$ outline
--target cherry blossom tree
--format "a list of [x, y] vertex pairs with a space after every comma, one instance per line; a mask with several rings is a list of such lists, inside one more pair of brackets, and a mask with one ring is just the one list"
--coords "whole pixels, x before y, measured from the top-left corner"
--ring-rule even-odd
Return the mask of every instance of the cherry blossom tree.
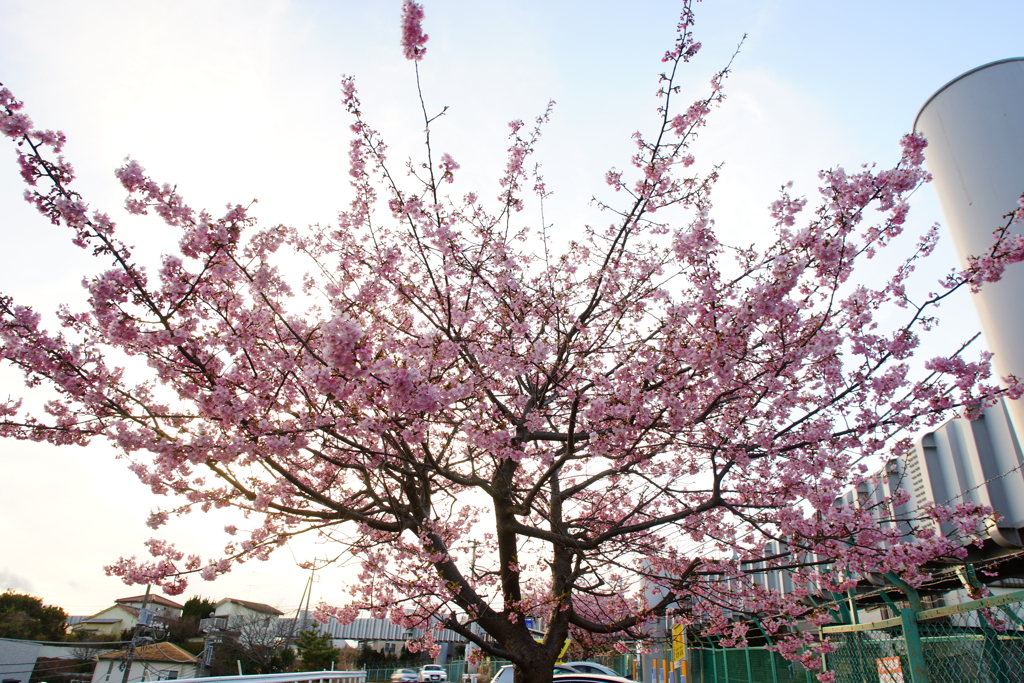
[[[58, 310], [60, 332], [44, 330], [40, 313], [0, 296], [2, 358], [22, 370], [29, 386], [47, 386], [55, 395], [38, 414], [12, 399], [0, 404], [0, 435], [66, 445], [105, 438], [131, 457], [132, 469], [156, 494], [174, 496], [171, 509], [151, 515], [153, 528], [190, 508], [239, 507], [252, 521], [246, 533], [233, 527], [222, 557], [203, 560], [156, 538], [147, 544], [153, 560], [121, 559], [108, 572], [179, 594], [193, 573], [212, 580], [237, 562], [265, 557], [295, 534], [315, 533], [363, 563], [350, 605], [320, 607], [322, 615], [350, 621], [363, 610], [411, 628], [446, 627], [517, 666], [517, 681], [545, 681], [571, 629], [596, 636], [643, 639], [649, 621], [668, 612], [742, 645], [748, 623], [731, 620], [733, 613], [755, 619], [786, 656], [812, 667], [829, 645], [795, 632], [795, 621], [824, 619], [802, 600], [813, 590], [845, 591], [864, 572], [895, 572], [913, 583], [929, 559], [960, 555], [991, 509], [929, 506], [901, 525], [890, 524], [897, 499], [872, 508], [835, 504], [841, 491], [864, 480], [866, 457], [904, 453], [914, 430], [1022, 391], [1014, 378], [990, 382], [987, 357], [971, 362], [959, 351], [926, 362], [927, 375], [913, 378], [909, 362], [939, 303], [959, 288], [975, 287], [1024, 255], [1022, 240], [1009, 235], [1010, 213], [988, 252], [925, 298], [911, 299], [906, 282], [938, 238], [930, 230], [884, 286], [859, 283], [854, 271], [903, 231], [908, 195], [928, 179], [921, 167], [925, 140], [908, 135], [893, 169], [824, 170], [817, 205], [784, 189], [768, 212], [774, 238], [759, 247], [730, 247], [715, 234], [711, 199], [717, 171], [694, 173], [691, 145], [723, 96], [728, 67], [713, 76], [704, 98], [679, 105], [681, 68], [698, 50], [687, 2], [658, 84], [659, 127], [635, 138], [636, 151], [623, 170], [608, 170], [598, 203], [611, 220], [556, 249], [544, 223], [529, 225], [549, 192], [532, 159], [551, 107], [532, 123], [510, 122], [507, 163], [496, 199], [454, 189], [462, 168], [430, 138], [441, 115], [422, 102], [426, 150], [404, 168], [391, 162], [383, 136], [364, 118], [353, 77], [342, 79], [343, 104], [351, 118], [351, 202], [332, 227], [259, 227], [248, 207], [234, 206], [221, 216], [191, 209], [171, 185], [155, 182], [134, 159], [117, 171], [132, 214], [151, 214], [181, 234], [178, 246], [153, 274], [136, 262], [107, 214], [91, 209], [75, 189], [62, 133], [36, 128], [9, 90], [0, 89], [0, 131], [16, 145], [28, 200], [108, 268], [87, 280], [88, 310]], [[417, 75], [427, 51], [423, 7], [405, 0], [401, 44]], [[771, 568], [790, 571], [798, 590], [783, 596], [757, 579]], [[540, 618], [547, 631], [539, 642], [525, 624], [526, 617]], [[310, 263], [308, 275], [291, 278], [293, 254]], [[902, 322], [883, 326], [879, 310], [901, 310]], [[955, 522], [960, 537], [937, 534], [935, 522]]]

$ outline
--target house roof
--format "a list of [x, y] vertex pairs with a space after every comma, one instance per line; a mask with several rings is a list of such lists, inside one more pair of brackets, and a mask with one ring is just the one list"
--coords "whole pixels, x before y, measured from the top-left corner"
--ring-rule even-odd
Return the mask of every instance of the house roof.
[[274, 615], [283, 615], [283, 612], [267, 604], [254, 602], [231, 598], [225, 598], [217, 603], [216, 608], [226, 603], [233, 603], [243, 607], [252, 611]]
[[115, 604], [85, 618], [78, 623], [109, 623], [115, 621], [121, 621], [122, 619], [113, 616], [101, 617], [101, 615], [108, 614], [115, 610], [119, 610], [129, 616], [138, 617], [138, 611], [125, 605], [119, 604]]
[[[88, 617], [78, 617], [76, 622], [72, 624], [69, 622], [68, 626], [81, 626], [85, 624], [91, 624], [114, 623], [125, 619], [114, 616], [109, 616], [101, 617], [101, 615], [112, 615], [123, 614], [132, 619], [139, 619], [140, 615], [140, 608], [127, 605], [128, 604], [115, 603], [115, 604], [95, 614]], [[156, 615], [155, 619], [166, 623], [167, 618]]]
[[[157, 604], [177, 609], [183, 609], [183, 605], [175, 602], [163, 596], [155, 594], [151, 594], [148, 598], [148, 603]], [[145, 595], [138, 595], [129, 597], [116, 599], [114, 603], [141, 603], [147, 600]]]
[[121, 619], [107, 618], [97, 619], [83, 619], [76, 623], [85, 624], [115, 623], [122, 621]]
[[[136, 649], [132, 658], [137, 661], [183, 663], [193, 663], [197, 661], [199, 655], [194, 655], [173, 644], [165, 642], [159, 642], [141, 647]], [[98, 659], [102, 660], [117, 659], [124, 655], [124, 650], [99, 655]]]

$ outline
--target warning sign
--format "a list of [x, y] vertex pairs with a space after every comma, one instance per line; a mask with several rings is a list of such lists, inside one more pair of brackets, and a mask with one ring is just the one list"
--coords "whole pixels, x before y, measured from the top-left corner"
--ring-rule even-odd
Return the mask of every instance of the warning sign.
[[879, 676], [879, 683], [904, 683], [904, 678], [902, 670], [900, 658], [897, 657], [876, 658], [877, 668]]

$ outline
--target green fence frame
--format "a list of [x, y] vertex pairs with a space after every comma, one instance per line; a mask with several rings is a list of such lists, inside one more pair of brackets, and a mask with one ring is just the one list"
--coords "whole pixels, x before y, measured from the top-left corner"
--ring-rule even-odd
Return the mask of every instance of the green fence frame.
[[[900, 679], [879, 672], [883, 658], [900, 674], [904, 683], [1015, 683], [1024, 679], [1024, 590], [929, 610], [903, 609], [899, 617], [876, 622], [822, 627], [821, 634], [837, 644], [837, 649], [826, 656], [826, 670], [836, 672], [836, 683], [890, 683]], [[920, 603], [913, 588], [904, 587], [912, 605]]]
[[689, 646], [687, 650], [687, 683], [814, 683], [813, 675], [800, 665], [787, 660], [777, 653], [770, 651], [763, 647], [733, 648], [701, 647]]

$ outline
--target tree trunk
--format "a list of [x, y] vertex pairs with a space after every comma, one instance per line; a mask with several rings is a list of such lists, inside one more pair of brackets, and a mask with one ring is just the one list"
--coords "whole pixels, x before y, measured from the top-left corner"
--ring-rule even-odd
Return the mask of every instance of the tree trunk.
[[514, 679], [515, 683], [552, 683], [554, 658], [552, 660], [550, 664], [545, 665], [541, 663], [525, 666], [514, 665]]

